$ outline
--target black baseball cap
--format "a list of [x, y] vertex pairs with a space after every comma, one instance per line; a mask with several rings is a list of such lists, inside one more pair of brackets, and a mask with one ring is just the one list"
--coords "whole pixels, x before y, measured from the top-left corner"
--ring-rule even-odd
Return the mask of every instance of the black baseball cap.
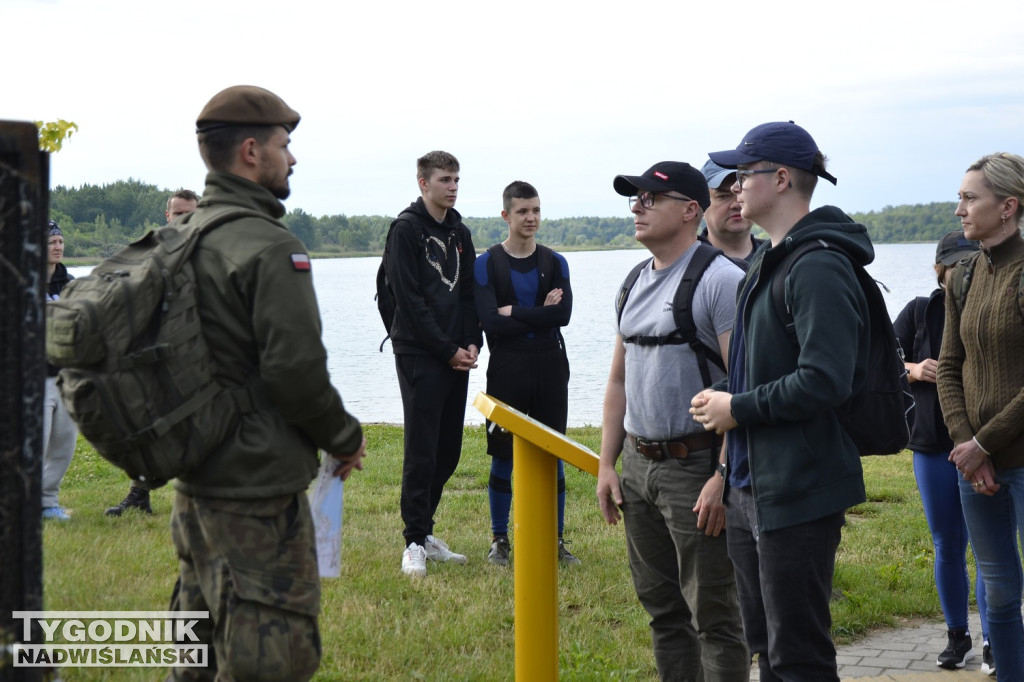
[[968, 240], [962, 230], [953, 230], [944, 235], [937, 244], [935, 263], [950, 266], [954, 265], [964, 257], [980, 249], [977, 241]]
[[822, 168], [814, 168], [814, 159], [819, 150], [814, 140], [807, 131], [792, 121], [764, 123], [750, 130], [735, 150], [716, 152], [709, 154], [710, 159], [724, 168], [735, 168], [742, 164], [750, 164], [760, 161], [768, 161], [803, 170], [817, 175], [836, 185], [838, 180]]
[[639, 176], [617, 175], [613, 182], [613, 187], [618, 194], [625, 196], [632, 196], [644, 191], [659, 192], [676, 191], [696, 201], [704, 211], [710, 206], [710, 195], [707, 183], [702, 173], [685, 162], [662, 161], [656, 164]]

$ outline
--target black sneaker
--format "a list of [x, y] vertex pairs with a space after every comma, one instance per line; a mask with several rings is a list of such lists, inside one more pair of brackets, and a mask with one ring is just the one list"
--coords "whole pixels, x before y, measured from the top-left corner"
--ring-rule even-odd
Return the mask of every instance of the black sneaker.
[[560, 538], [558, 540], [558, 558], [561, 563], [568, 565], [579, 565], [581, 564], [580, 560], [569, 551], [564, 540]]
[[983, 645], [983, 654], [981, 667], [980, 669], [982, 673], [991, 676], [995, 676], [996, 673], [996, 669], [990, 645], [986, 640]]
[[147, 514], [153, 514], [150, 502], [150, 491], [136, 486], [131, 486], [129, 491], [125, 498], [117, 505], [106, 509], [105, 514], [111, 516], [120, 516], [125, 511], [129, 509], [136, 509]]
[[974, 656], [971, 638], [967, 632], [962, 630], [948, 630], [948, 644], [946, 648], [937, 658], [937, 665], [944, 668], [951, 669], [956, 669], [963, 668], [967, 661], [971, 660]]
[[503, 536], [497, 536], [493, 541], [487, 556], [487, 562], [500, 566], [508, 566], [510, 562], [510, 544], [508, 538]]

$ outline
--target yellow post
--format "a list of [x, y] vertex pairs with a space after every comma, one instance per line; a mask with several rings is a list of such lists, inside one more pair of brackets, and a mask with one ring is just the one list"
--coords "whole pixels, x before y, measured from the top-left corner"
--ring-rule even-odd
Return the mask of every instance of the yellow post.
[[556, 457], [597, 477], [599, 455], [483, 392], [473, 402], [484, 416], [513, 434], [514, 477], [513, 500], [516, 548], [514, 573], [515, 635], [515, 675], [518, 682], [555, 682], [558, 678], [557, 521]]
[[558, 680], [558, 639], [556, 461], [541, 449], [521, 436], [515, 434], [513, 443], [514, 473], [513, 503], [515, 538], [514, 591], [515, 615], [515, 672], [517, 680], [554, 681]]

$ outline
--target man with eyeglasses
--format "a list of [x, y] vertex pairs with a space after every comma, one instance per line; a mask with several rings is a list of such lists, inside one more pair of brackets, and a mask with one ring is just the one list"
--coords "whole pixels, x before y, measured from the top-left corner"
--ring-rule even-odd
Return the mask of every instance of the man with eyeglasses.
[[708, 183], [711, 203], [704, 216], [705, 228], [697, 238], [718, 248], [745, 271], [757, 249], [764, 241], [751, 235], [753, 222], [742, 216], [739, 198], [730, 190], [736, 179], [736, 170], [723, 168], [709, 159], [700, 170]]
[[[673, 302], [688, 265], [702, 247], [696, 233], [711, 199], [702, 173], [684, 162], [660, 162], [639, 176], [616, 176], [613, 185], [616, 192], [628, 197], [635, 224], [635, 236], [652, 254], [629, 289], [621, 313], [605, 398], [597, 495], [602, 514], [609, 525], [624, 520], [630, 566], [638, 598], [651, 616], [650, 625], [655, 660], [661, 680], [748, 681], [750, 659], [743, 637], [734, 576], [723, 531], [725, 524], [723, 454], [721, 442], [688, 415], [689, 398], [704, 387], [696, 349], [687, 343], [679, 343]], [[701, 352], [725, 356], [735, 313], [735, 293], [743, 271], [718, 252], [696, 284], [691, 308]], [[710, 380], [719, 381], [726, 375], [723, 370], [709, 362]], [[622, 454], [621, 480], [615, 469]]]
[[[762, 682], [777, 680], [839, 680], [829, 607], [835, 559], [847, 508], [865, 501], [865, 490], [858, 450], [837, 420], [835, 410], [853, 394], [855, 382], [866, 374], [868, 343], [868, 305], [850, 260], [868, 264], [874, 253], [865, 228], [831, 205], [810, 211], [810, 201], [819, 176], [835, 184], [837, 179], [826, 171], [825, 158], [808, 132], [790, 121], [767, 123], [750, 130], [736, 149], [709, 155], [720, 166], [737, 170], [734, 186], [743, 215], [763, 228], [771, 240], [770, 248], [759, 249], [739, 292], [729, 358], [730, 375], [719, 391], [705, 390], [693, 398], [691, 414], [710, 431], [728, 435], [727, 530], [729, 553], [734, 563], [747, 645], [757, 655]], [[811, 240], [823, 240], [839, 247], [810, 251], [795, 261], [784, 285], [795, 328], [794, 338], [775, 312], [771, 287], [781, 260], [796, 247]]]

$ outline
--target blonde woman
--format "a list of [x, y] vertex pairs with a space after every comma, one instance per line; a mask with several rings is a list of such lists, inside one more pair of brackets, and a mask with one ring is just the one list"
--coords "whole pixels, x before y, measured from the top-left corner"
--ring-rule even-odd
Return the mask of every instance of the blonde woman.
[[1024, 355], [1024, 321], [1019, 289], [1024, 262], [1024, 242], [1019, 231], [1024, 219], [1024, 158], [1014, 154], [999, 153], [985, 156], [969, 167], [961, 184], [956, 212], [967, 238], [981, 242], [981, 251], [965, 263], [973, 263], [967, 295], [959, 295], [958, 276], [967, 269], [964, 261], [956, 267], [946, 299], [946, 318], [937, 374], [937, 384], [943, 415], [954, 445], [949, 458], [961, 472], [960, 495], [971, 541], [986, 588], [989, 634], [998, 680], [1024, 680], [1024, 621], [1021, 616], [1022, 578], [1017, 529], [1024, 525]]

